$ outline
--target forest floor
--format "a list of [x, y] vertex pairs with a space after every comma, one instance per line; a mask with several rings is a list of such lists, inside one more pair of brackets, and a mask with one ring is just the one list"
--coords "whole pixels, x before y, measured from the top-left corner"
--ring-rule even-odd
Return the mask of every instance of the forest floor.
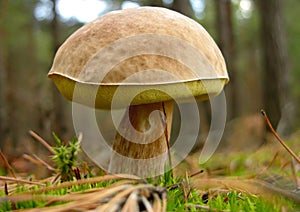
[[[76, 139], [73, 139], [69, 146], [64, 146], [56, 136], [57, 147], [48, 147], [53, 154], [52, 160], [50, 164], [37, 157], [31, 158], [31, 162], [39, 165], [39, 169], [48, 169], [52, 174], [42, 179], [37, 179], [32, 175], [27, 175], [16, 173], [7, 160], [5, 166], [0, 181], [0, 211], [31, 211], [36, 208], [40, 211], [300, 211], [300, 166], [282, 146], [273, 138], [254, 152], [243, 152], [233, 151], [225, 154], [221, 152], [216, 154], [205, 164], [199, 166], [198, 159], [199, 153], [195, 153], [189, 156], [178, 166], [174, 170], [167, 172], [163, 175], [155, 178], [143, 179], [129, 175], [109, 175], [85, 161], [77, 162], [72, 157], [76, 155], [79, 147]], [[300, 130], [292, 136], [285, 142], [291, 149], [299, 151]], [[5, 162], [5, 155], [1, 157]], [[63, 156], [64, 151], [68, 153]], [[62, 156], [64, 160], [59, 160]]]

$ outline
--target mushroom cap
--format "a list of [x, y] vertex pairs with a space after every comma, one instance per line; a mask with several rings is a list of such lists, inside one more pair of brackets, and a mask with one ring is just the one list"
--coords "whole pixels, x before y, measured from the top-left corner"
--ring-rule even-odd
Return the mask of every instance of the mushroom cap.
[[62, 45], [56, 53], [52, 67], [48, 75], [55, 83], [61, 93], [69, 100], [102, 109], [110, 109], [114, 101], [114, 107], [126, 106], [128, 99], [132, 100], [129, 104], [136, 105], [167, 101], [174, 99], [187, 100], [191, 97], [202, 100], [220, 93], [225, 85], [229, 80], [224, 59], [216, 43], [201, 25], [195, 21], [179, 13], [168, 9], [156, 7], [140, 7], [110, 12], [85, 25], [72, 34]]

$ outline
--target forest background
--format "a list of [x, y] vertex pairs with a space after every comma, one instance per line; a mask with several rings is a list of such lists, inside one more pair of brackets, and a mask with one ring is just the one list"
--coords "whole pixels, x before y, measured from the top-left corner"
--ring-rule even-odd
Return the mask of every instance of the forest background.
[[[262, 119], [258, 114], [262, 108], [266, 110], [270, 117], [272, 123], [280, 135], [289, 136], [300, 128], [299, 108], [300, 100], [300, 33], [299, 17], [300, 11], [300, 2], [296, 0], [171, 0], [136, 0], [132, 1], [110, 0], [86, 0], [84, 4], [97, 1], [104, 6], [97, 15], [100, 16], [112, 10], [133, 6], [163, 6], [182, 13], [194, 19], [204, 26], [216, 41], [222, 51], [227, 63], [230, 81], [225, 90], [227, 101], [227, 124], [224, 137], [220, 145], [250, 150], [249, 142], [254, 145], [253, 149], [265, 142], [265, 126]], [[63, 139], [69, 139], [75, 135], [73, 127], [71, 103], [64, 99], [58, 92], [51, 80], [46, 77], [51, 66], [56, 51], [68, 36], [86, 22], [78, 16], [65, 17], [59, 7], [62, 2], [69, 2], [70, 6], [78, 1], [64, 0], [0, 0], [0, 148], [9, 157], [17, 157], [27, 151], [37, 152], [42, 147], [31, 141], [28, 131], [33, 130], [51, 143], [53, 131]], [[202, 104], [204, 108], [208, 108], [207, 103]], [[82, 6], [81, 10], [89, 9]]]

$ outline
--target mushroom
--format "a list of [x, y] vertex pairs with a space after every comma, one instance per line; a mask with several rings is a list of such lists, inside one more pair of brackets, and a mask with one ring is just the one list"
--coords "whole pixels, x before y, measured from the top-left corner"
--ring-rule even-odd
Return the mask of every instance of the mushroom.
[[62, 95], [72, 101], [97, 109], [110, 110], [117, 108], [127, 108], [125, 113], [119, 125], [112, 145], [113, 151], [110, 162], [109, 171], [113, 173], [128, 173], [143, 176], [156, 175], [163, 172], [164, 166], [167, 161], [174, 103], [204, 100], [219, 94], [228, 80], [228, 76], [224, 59], [219, 49], [211, 37], [202, 26], [193, 20], [172, 10], [156, 7], [141, 7], [110, 12], [83, 26], [69, 37], [58, 50], [54, 59], [53, 65], [48, 75], [54, 82]]

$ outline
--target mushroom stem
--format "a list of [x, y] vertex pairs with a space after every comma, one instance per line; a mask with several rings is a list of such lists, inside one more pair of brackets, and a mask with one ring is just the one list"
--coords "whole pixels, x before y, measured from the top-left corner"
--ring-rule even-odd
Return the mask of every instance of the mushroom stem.
[[169, 101], [170, 102], [165, 102], [142, 105], [129, 106], [121, 122], [114, 141], [113, 146], [114, 151], [109, 166], [109, 172], [114, 173], [127, 173], [137, 175], [143, 177], [148, 177], [157, 175], [163, 173], [165, 164], [169, 156], [169, 141], [172, 122], [173, 102]]

